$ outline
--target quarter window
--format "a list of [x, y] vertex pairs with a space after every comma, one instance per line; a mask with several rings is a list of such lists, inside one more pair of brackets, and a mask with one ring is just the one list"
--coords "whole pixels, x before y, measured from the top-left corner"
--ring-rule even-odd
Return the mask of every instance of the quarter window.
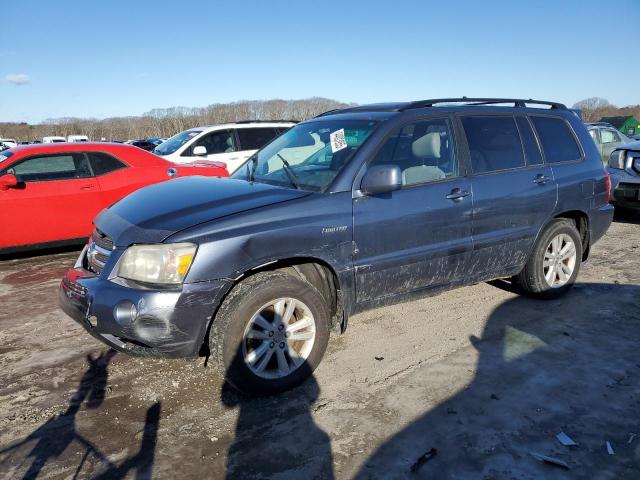
[[119, 160], [110, 155], [100, 152], [88, 152], [87, 155], [90, 160], [94, 173], [97, 176], [103, 175], [117, 170], [122, 168], [126, 168], [126, 165]]
[[91, 173], [86, 158], [82, 155], [59, 155], [55, 156], [35, 157], [26, 160], [8, 169], [6, 173], [14, 174], [20, 182], [31, 182], [61, 180], [90, 177]]
[[563, 119], [543, 116], [531, 116], [530, 118], [539, 137], [547, 163], [555, 163], [580, 159], [582, 155], [575, 138], [568, 125]]
[[435, 181], [458, 175], [458, 164], [454, 149], [452, 130], [448, 119], [433, 119], [406, 125], [396, 132], [385, 142], [372, 161], [370, 165], [397, 165], [402, 172], [402, 183], [407, 186]]
[[538, 165], [543, 163], [542, 155], [535, 137], [533, 133], [532, 128], [528, 120], [524, 117], [518, 116], [516, 120], [520, 134], [524, 147], [527, 165]]
[[237, 132], [239, 139], [241, 150], [256, 150], [261, 148], [278, 135], [277, 131], [273, 128], [238, 128]]
[[512, 116], [463, 116], [462, 121], [470, 151], [471, 161], [473, 173], [484, 173], [522, 167], [526, 164], [523, 152], [523, 147], [515, 120]]

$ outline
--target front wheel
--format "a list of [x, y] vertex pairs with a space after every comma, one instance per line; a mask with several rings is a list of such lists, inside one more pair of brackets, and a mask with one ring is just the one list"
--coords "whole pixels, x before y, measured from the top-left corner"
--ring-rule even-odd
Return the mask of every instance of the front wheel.
[[516, 282], [520, 285], [527, 294], [541, 298], [556, 298], [566, 293], [574, 284], [580, 268], [582, 256], [582, 244], [580, 236], [573, 222], [569, 220], [557, 219], [550, 223], [541, 234], [536, 243], [529, 259], [522, 271], [515, 278]]
[[329, 312], [324, 298], [312, 285], [297, 277], [280, 272], [267, 272], [254, 275], [236, 285], [226, 298], [213, 321], [210, 336], [210, 347], [213, 364], [231, 385], [243, 392], [254, 394], [269, 394], [281, 392], [294, 387], [311, 375], [322, 358], [327, 346], [329, 334]]

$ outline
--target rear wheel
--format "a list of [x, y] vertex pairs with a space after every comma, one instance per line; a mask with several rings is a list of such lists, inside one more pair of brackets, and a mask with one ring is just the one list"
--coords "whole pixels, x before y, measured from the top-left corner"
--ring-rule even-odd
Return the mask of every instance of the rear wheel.
[[574, 284], [579, 271], [582, 257], [582, 246], [580, 234], [571, 220], [557, 219], [550, 223], [538, 238], [531, 255], [523, 270], [515, 278], [516, 282], [520, 285], [527, 294], [541, 298], [556, 298], [567, 292]]
[[243, 392], [257, 394], [277, 393], [294, 387], [310, 376], [323, 357], [329, 339], [329, 312], [324, 298], [313, 286], [301, 279], [281, 272], [264, 272], [252, 276], [235, 286], [224, 301], [213, 321], [210, 338], [210, 348], [214, 365], [230, 384]]

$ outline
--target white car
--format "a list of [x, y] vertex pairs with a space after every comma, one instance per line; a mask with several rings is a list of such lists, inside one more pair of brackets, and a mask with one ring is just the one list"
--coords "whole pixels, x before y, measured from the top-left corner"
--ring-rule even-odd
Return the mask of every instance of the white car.
[[67, 142], [73, 143], [78, 142], [88, 142], [89, 140], [88, 136], [84, 135], [69, 135], [67, 138]]
[[13, 148], [17, 146], [17, 141], [14, 139], [4, 138], [0, 138], [0, 144], [2, 144], [8, 148]]
[[189, 163], [203, 158], [223, 162], [227, 165], [227, 170], [231, 174], [255, 152], [276, 137], [293, 126], [296, 122], [269, 122], [247, 121], [211, 126], [199, 127], [186, 130], [170, 138], [156, 147], [152, 152], [165, 159], [177, 163]]
[[61, 136], [47, 136], [42, 138], [42, 143], [60, 143], [68, 141], [65, 137]]

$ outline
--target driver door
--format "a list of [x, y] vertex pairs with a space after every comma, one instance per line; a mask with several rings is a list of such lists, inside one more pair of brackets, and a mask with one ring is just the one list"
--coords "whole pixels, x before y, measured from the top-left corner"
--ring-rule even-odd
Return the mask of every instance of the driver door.
[[82, 153], [74, 153], [32, 157], [25, 160], [19, 160], [1, 173], [15, 174], [19, 183], [16, 188], [0, 191], [0, 224], [6, 227], [0, 230], [0, 248], [23, 245], [46, 243], [88, 237], [91, 232], [93, 216], [100, 210], [101, 204], [99, 184], [92, 175], [86, 156]]
[[366, 302], [447, 285], [461, 280], [467, 272], [473, 246], [471, 233], [472, 223], [472, 192], [469, 179], [462, 174], [453, 136], [453, 129], [449, 118], [435, 118], [406, 124], [388, 139], [368, 165], [397, 165], [402, 173], [402, 189], [382, 194], [361, 196], [353, 199], [354, 239], [358, 252], [355, 258], [356, 295], [358, 303]]

